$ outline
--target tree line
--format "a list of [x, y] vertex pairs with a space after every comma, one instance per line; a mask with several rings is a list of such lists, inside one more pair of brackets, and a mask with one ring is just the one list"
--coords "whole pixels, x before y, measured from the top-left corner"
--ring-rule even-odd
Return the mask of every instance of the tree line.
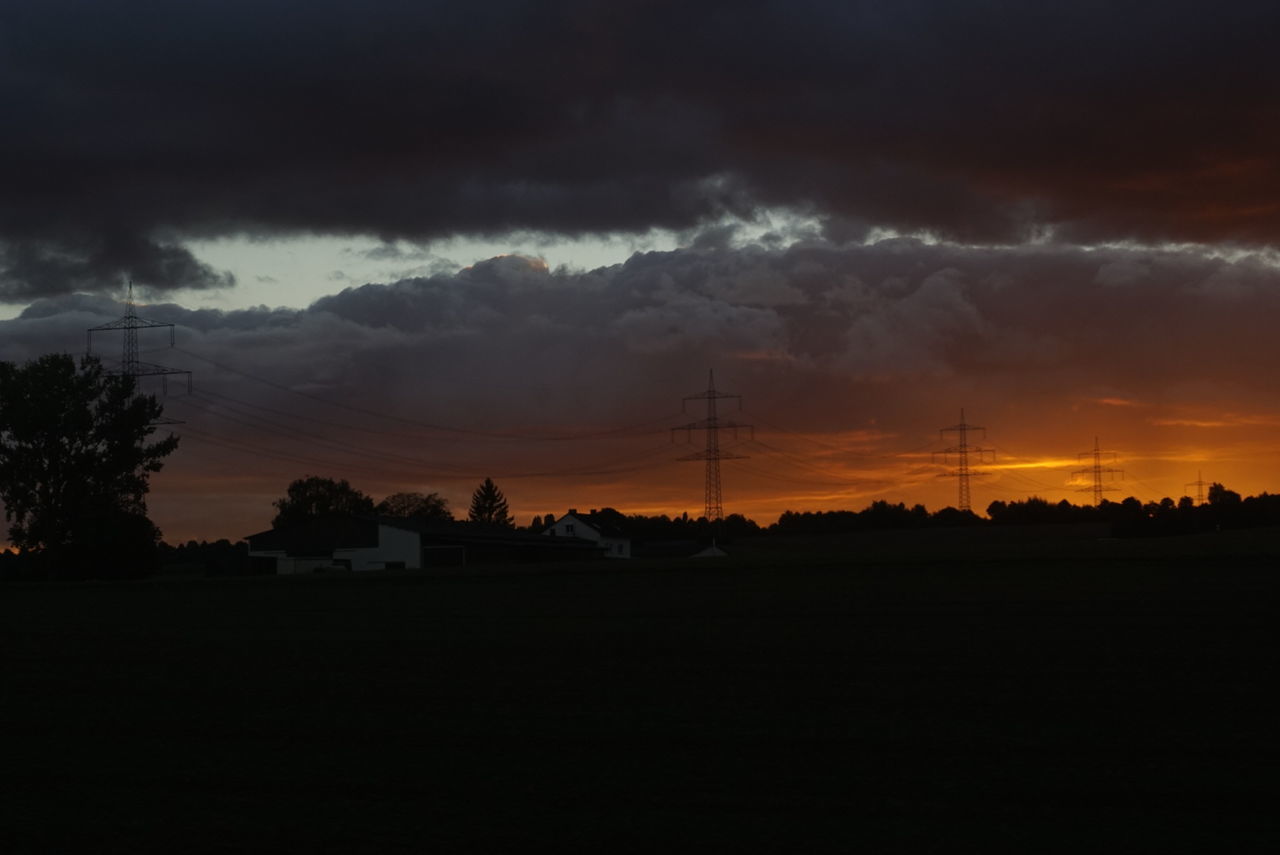
[[[107, 373], [97, 359], [51, 355], [20, 365], [0, 361], [0, 496], [9, 525], [9, 540], [20, 552], [0, 552], [0, 578], [127, 577], [152, 574], [161, 563], [200, 566], [213, 573], [231, 572], [247, 560], [247, 546], [224, 540], [170, 546], [161, 542], [161, 534], [148, 517], [145, 500], [150, 477], [178, 447], [178, 437], [154, 437], [163, 409], [154, 396], [138, 394], [133, 378]], [[859, 511], [784, 512], [768, 529], [737, 513], [716, 521], [680, 516], [627, 515], [609, 507], [592, 513], [596, 521], [636, 541], [682, 543], [763, 535], [813, 535], [874, 530], [964, 526], [1081, 523], [1104, 523], [1118, 536], [1145, 536], [1261, 526], [1280, 526], [1280, 495], [1245, 496], [1214, 482], [1203, 505], [1186, 497], [1143, 503], [1133, 497], [1089, 507], [1032, 497], [1022, 501], [992, 501], [985, 518], [949, 507], [930, 513], [924, 506], [876, 501]], [[331, 514], [368, 514], [446, 524], [456, 520], [447, 500], [435, 492], [398, 492], [376, 501], [344, 480], [309, 475], [291, 482], [275, 505], [274, 528]], [[513, 530], [517, 528], [504, 493], [487, 477], [473, 491], [465, 522]], [[555, 513], [533, 516], [525, 530], [539, 533], [558, 519]]]
[[876, 530], [909, 529], [979, 525], [985, 521], [972, 512], [949, 507], [930, 513], [924, 505], [916, 504], [909, 508], [903, 503], [894, 504], [878, 499], [860, 511], [844, 510], [796, 512], [786, 510], [777, 522], [768, 528], [769, 533], [787, 535], [816, 535]]
[[1002, 525], [1081, 523], [1105, 523], [1115, 536], [1150, 536], [1183, 534], [1202, 531], [1280, 526], [1280, 495], [1265, 493], [1246, 497], [1215, 482], [1209, 487], [1206, 503], [1199, 504], [1186, 495], [1176, 501], [1169, 497], [1144, 503], [1134, 497], [1128, 497], [1118, 503], [1104, 500], [1097, 506], [1078, 506], [1065, 501], [1055, 503], [1033, 496], [1024, 501], [992, 502], [987, 511], [991, 524]]
[[[307, 475], [290, 483], [286, 489], [285, 496], [273, 503], [277, 512], [272, 521], [272, 528], [280, 528], [331, 515], [375, 515], [399, 519], [443, 523], [456, 521], [447, 499], [436, 492], [397, 492], [376, 503], [370, 496], [354, 487], [346, 480]], [[468, 522], [511, 529], [515, 523], [504, 494], [491, 479], [486, 477], [473, 492], [467, 518]]]

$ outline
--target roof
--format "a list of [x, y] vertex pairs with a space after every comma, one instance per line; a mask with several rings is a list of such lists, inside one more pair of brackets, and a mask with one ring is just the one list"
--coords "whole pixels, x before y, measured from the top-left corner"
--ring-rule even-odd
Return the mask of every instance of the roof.
[[609, 520], [608, 516], [600, 512], [596, 511], [584, 514], [574, 510], [570, 510], [556, 522], [560, 522], [566, 517], [571, 517], [588, 526], [603, 536], [618, 539], [629, 539], [628, 535], [618, 526]]
[[332, 554], [335, 549], [372, 548], [378, 545], [377, 520], [343, 515], [329, 515], [247, 536], [251, 549], [257, 551], [282, 551], [291, 556], [307, 556]]

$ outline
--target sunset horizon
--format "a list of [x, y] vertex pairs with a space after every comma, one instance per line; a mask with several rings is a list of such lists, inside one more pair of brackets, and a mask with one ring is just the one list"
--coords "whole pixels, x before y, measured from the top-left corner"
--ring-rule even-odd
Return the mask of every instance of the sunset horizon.
[[[859, 509], [875, 501], [942, 508], [962, 501], [941, 430], [964, 418], [986, 429], [971, 485], [971, 510], [1031, 496], [1091, 504], [1093, 485], [1072, 474], [1097, 439], [1116, 458], [1107, 498], [1180, 499], [1201, 478], [1247, 495], [1280, 489], [1280, 392], [1270, 366], [1280, 305], [1280, 209], [1264, 7], [1231, 3], [1208, 16], [1195, 3], [1166, 5], [1158, 19], [1109, 5], [921, 4], [916, 12], [864, 4], [751, 4], [742, 8], [633, 4], [611, 16], [586, 5], [500, 3], [431, 13], [377, 1], [360, 14], [322, 2], [300, 19], [282, 7], [193, 3], [161, 11], [129, 3], [7, 10], [14, 37], [5, 42], [10, 130], [0, 147], [0, 362], [85, 351], [85, 330], [118, 322], [131, 284], [140, 315], [173, 330], [137, 330], [141, 360], [184, 372], [161, 398], [181, 445], [152, 479], [147, 509], [168, 540], [238, 538], [265, 527], [289, 482], [306, 475], [345, 479], [375, 498], [397, 491], [438, 492], [460, 513], [482, 477], [500, 483], [519, 522], [578, 506], [693, 517], [704, 510], [704, 474], [670, 430], [706, 414], [680, 408], [714, 369], [719, 387], [742, 397], [741, 436], [726, 432], [722, 508], [768, 524], [786, 511]], [[118, 371], [119, 330], [94, 333], [93, 352]]]

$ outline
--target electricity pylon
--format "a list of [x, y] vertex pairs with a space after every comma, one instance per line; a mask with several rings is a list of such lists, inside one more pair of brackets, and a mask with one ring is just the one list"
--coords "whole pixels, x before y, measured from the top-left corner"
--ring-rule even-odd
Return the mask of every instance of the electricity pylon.
[[1196, 505], [1203, 505], [1205, 502], [1205, 493], [1204, 488], [1208, 483], [1203, 480], [1201, 471], [1197, 472], [1197, 481], [1193, 482], [1189, 482], [1184, 485], [1186, 487], [1197, 486]]
[[958, 509], [962, 511], [971, 511], [970, 477], [985, 474], [971, 469], [969, 459], [970, 455], [976, 455], [979, 463], [984, 462], [990, 454], [990, 460], [994, 462], [994, 450], [971, 445], [968, 439], [970, 432], [980, 431], [985, 439], [985, 428], [966, 423], [964, 411], [962, 407], [960, 422], [956, 425], [940, 429], [940, 437], [945, 439], [946, 433], [957, 433], [958, 444], [932, 454], [935, 461], [941, 456], [944, 464], [949, 464], [951, 457], [957, 458], [957, 469], [943, 474], [938, 477], [957, 477], [959, 481]]
[[[92, 354], [93, 333], [120, 330], [123, 334], [122, 354], [118, 376], [133, 378], [136, 391], [139, 378], [145, 376], [161, 376], [162, 392], [167, 394], [167, 376], [186, 374], [188, 394], [192, 385], [192, 371], [178, 369], [140, 360], [138, 350], [138, 329], [168, 328], [170, 333], [170, 347], [174, 347], [175, 339], [174, 324], [157, 322], [142, 318], [137, 315], [133, 295], [133, 283], [129, 282], [125, 315], [116, 320], [87, 330], [87, 353]], [[163, 417], [156, 424], [176, 424], [181, 422]]]
[[97, 332], [120, 330], [124, 334], [121, 363], [119, 374], [137, 379], [142, 376], [161, 376], [164, 387], [167, 392], [167, 375], [187, 374], [189, 390], [191, 385], [191, 371], [171, 368], [153, 363], [140, 361], [138, 351], [138, 329], [168, 328], [170, 333], [170, 348], [175, 344], [174, 324], [157, 322], [141, 318], [137, 315], [133, 295], [133, 282], [129, 283], [125, 316], [116, 320], [87, 330], [87, 353], [92, 353], [92, 333]]
[[1091, 452], [1080, 452], [1077, 457], [1083, 459], [1091, 456], [1092, 462], [1090, 466], [1073, 471], [1073, 475], [1091, 475], [1093, 483], [1091, 487], [1078, 488], [1079, 492], [1093, 491], [1094, 507], [1101, 507], [1103, 492], [1114, 491], [1119, 488], [1111, 486], [1104, 486], [1104, 476], [1109, 476], [1112, 480], [1118, 474], [1123, 481], [1124, 470], [1103, 466], [1104, 459], [1113, 462], [1117, 459], [1115, 452], [1105, 452], [1100, 449], [1097, 436], [1095, 439], [1095, 446]]
[[709, 374], [708, 390], [682, 399], [682, 413], [689, 401], [706, 400], [707, 413], [704, 419], [671, 429], [673, 438], [676, 431], [684, 430], [690, 439], [694, 430], [705, 431], [705, 450], [676, 458], [681, 461], [705, 461], [705, 500], [704, 517], [710, 521], [723, 519], [720, 461], [727, 459], [746, 459], [747, 456], [724, 451], [720, 448], [719, 435], [720, 430], [732, 430], [736, 440], [738, 429], [749, 430], [754, 437], [754, 426], [723, 419], [717, 413], [716, 401], [726, 399], [737, 399], [741, 409], [741, 396], [718, 392], [714, 385], [713, 369]]

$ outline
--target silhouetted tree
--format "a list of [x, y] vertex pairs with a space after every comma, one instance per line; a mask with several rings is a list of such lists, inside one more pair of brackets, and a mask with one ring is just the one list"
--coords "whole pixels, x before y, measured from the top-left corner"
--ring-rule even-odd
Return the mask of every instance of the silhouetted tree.
[[175, 436], [148, 443], [163, 408], [153, 396], [137, 395], [133, 379], [106, 374], [98, 360], [87, 356], [78, 365], [70, 355], [49, 355], [25, 364], [0, 363], [0, 494], [10, 526], [9, 539], [16, 546], [43, 553], [51, 572], [73, 575], [120, 575], [96, 571], [108, 552], [131, 558], [153, 555], [158, 534], [146, 516], [145, 498], [151, 473], [161, 470], [163, 461], [179, 444]]
[[186, 544], [172, 546], [163, 542], [158, 547], [162, 564], [186, 573], [196, 573], [208, 576], [225, 576], [246, 575], [251, 572], [247, 542], [241, 541], [234, 543], [224, 538], [213, 542], [189, 540]]
[[401, 492], [386, 497], [375, 508], [377, 513], [392, 517], [403, 519], [436, 520], [449, 521], [453, 520], [453, 513], [449, 510], [447, 500], [435, 492], [425, 494], [418, 492]]
[[510, 527], [514, 524], [514, 518], [510, 516], [507, 502], [503, 494], [490, 478], [486, 478], [473, 493], [468, 517], [471, 521]]
[[[1036, 496], [1032, 496], [1023, 501], [995, 501], [988, 506], [987, 513], [993, 523], [999, 525], [1067, 524], [1095, 522], [1103, 520], [1103, 510], [1092, 506], [1081, 506], [1073, 505], [1064, 499], [1055, 504]], [[1103, 506], [1118, 507], [1104, 500]]]
[[917, 504], [909, 508], [903, 503], [892, 504], [878, 499], [860, 512], [845, 510], [810, 512], [784, 512], [769, 531], [784, 534], [829, 534], [859, 531], [921, 528], [931, 526], [947, 526], [976, 524], [985, 522], [970, 512], [962, 512], [950, 507], [931, 515], [923, 505]]
[[728, 514], [721, 520], [716, 535], [723, 538], [731, 538], [747, 536], [758, 534], [760, 530], [759, 526], [755, 521], [745, 517], [743, 514]]
[[1227, 489], [1221, 483], [1213, 482], [1208, 490], [1207, 499], [1210, 505], [1222, 508], [1233, 509], [1241, 503], [1241, 495], [1237, 492]]
[[374, 512], [375, 506], [373, 500], [362, 492], [352, 487], [345, 479], [339, 480], [314, 476], [308, 476], [294, 481], [288, 486], [285, 497], [273, 503], [278, 512], [272, 522], [272, 528], [278, 528], [319, 517], [334, 514], [365, 514]]
[[143, 514], [120, 509], [112, 509], [92, 514], [84, 520], [70, 543], [62, 550], [55, 566], [49, 568], [50, 575], [68, 578], [134, 578], [152, 575], [159, 567], [158, 545], [161, 531]]
[[983, 524], [983, 520], [970, 510], [962, 510], [948, 506], [934, 513], [930, 521], [933, 525], [950, 527], [959, 526], [978, 525]]
[[539, 515], [534, 515], [530, 523], [529, 529], [534, 532], [539, 532], [544, 529], [543, 518]]

